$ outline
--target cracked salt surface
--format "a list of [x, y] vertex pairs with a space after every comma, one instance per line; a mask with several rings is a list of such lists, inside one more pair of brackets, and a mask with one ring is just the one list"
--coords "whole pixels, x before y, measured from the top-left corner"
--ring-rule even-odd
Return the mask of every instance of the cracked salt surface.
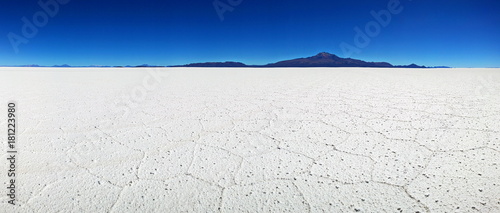
[[[154, 68], [128, 69], [102, 68], [0, 68], [0, 96], [3, 102], [14, 100], [18, 106], [18, 162], [16, 206], [8, 205], [5, 191], [1, 193], [0, 212], [473, 212], [500, 212], [500, 95], [496, 94], [480, 94], [482, 76], [491, 77], [488, 91], [500, 91], [500, 69], [372, 69], [366, 68], [248, 69], [192, 68]], [[155, 86], [138, 97], [132, 93], [154, 72]], [[0, 171], [7, 171], [8, 165], [2, 161]], [[0, 179], [5, 186], [8, 180], [4, 173]], [[5, 146], [2, 146], [2, 159], [7, 158]], [[124, 106], [128, 106], [128, 115], [123, 117]], [[3, 112], [0, 123], [5, 124], [6, 117]]]

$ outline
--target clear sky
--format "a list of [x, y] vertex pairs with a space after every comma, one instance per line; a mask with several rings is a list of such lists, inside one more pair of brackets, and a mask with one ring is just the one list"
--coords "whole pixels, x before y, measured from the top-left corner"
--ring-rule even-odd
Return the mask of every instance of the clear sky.
[[[74, 66], [83, 65], [176, 65], [196, 62], [219, 61], [238, 61], [248, 64], [264, 64], [286, 59], [311, 56], [321, 52], [329, 52], [342, 57], [349, 57], [370, 61], [385, 61], [397, 65], [414, 63], [429, 66], [445, 65], [455, 67], [500, 67], [500, 0], [399, 0], [376, 0], [365, 1], [349, 0], [166, 0], [59, 0], [57, 12], [52, 4], [46, 11], [34, 0], [1, 0], [0, 5], [0, 65], [24, 65], [28, 64], [49, 65], [69, 64]], [[372, 15], [371, 11], [381, 14], [392, 9], [391, 20], [387, 21], [387, 16], [381, 16], [382, 24]], [[348, 55], [342, 48], [342, 43], [349, 45], [357, 50]], [[360, 39], [356, 27], [369, 38], [369, 42]], [[57, 2], [57, 0], [41, 0], [40, 2]], [[214, 5], [214, 1], [219, 9], [220, 15]]]

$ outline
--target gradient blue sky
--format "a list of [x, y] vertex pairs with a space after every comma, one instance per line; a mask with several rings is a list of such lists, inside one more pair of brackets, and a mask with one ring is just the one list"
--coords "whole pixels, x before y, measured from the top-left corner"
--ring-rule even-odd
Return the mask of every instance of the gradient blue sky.
[[[344, 42], [354, 45], [355, 26], [362, 28], [374, 19], [370, 14], [371, 10], [378, 11], [387, 8], [388, 0], [357, 1], [353, 0], [244, 0], [230, 12], [224, 13], [224, 21], [220, 20], [211, 0], [174, 1], [166, 0], [71, 0], [67, 5], [61, 5], [58, 13], [48, 21], [28, 43], [19, 45], [19, 53], [15, 52], [7, 36], [9, 32], [22, 36], [22, 16], [32, 20], [34, 14], [42, 10], [35, 0], [2, 0], [0, 4], [0, 65], [22, 65], [26, 64], [51, 65], [67, 64], [72, 65], [173, 65], [212, 61], [239, 61], [249, 64], [264, 64], [286, 59], [311, 56], [321, 52], [328, 52], [344, 57], [340, 44]], [[392, 21], [359, 53], [350, 57], [369, 61], [385, 61], [398, 65], [414, 63], [428, 66], [445, 65], [455, 67], [500, 67], [500, 2], [495, 0], [400, 0], [404, 11], [392, 17]], [[227, 4], [228, 0], [219, 0]]]

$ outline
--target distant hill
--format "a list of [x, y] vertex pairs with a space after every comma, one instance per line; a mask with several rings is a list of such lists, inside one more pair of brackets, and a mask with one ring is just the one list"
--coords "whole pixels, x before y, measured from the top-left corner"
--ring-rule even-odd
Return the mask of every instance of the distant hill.
[[443, 66], [434, 66], [430, 67], [427, 68], [451, 68], [453, 67]]
[[67, 64], [62, 64], [64, 65], [54, 65], [51, 67], [71, 67], [71, 66]]
[[198, 63], [186, 64], [188, 65], [172, 66], [175, 67], [249, 67], [249, 66], [243, 63], [239, 62], [233, 62], [227, 61], [229, 62], [214, 62]]
[[420, 66], [415, 64], [412, 64], [408, 65], [398, 65], [393, 67], [404, 68], [427, 68], [424, 66]]
[[165, 67], [163, 66], [153, 65], [144, 64], [135, 66], [136, 67], [142, 68], [145, 67]]
[[368, 62], [356, 59], [348, 58], [342, 58], [330, 53], [323, 52], [314, 56], [281, 61], [275, 63], [271, 63], [266, 65], [247, 65], [243, 63], [237, 62], [217, 62], [195, 63], [185, 65], [175, 66], [173, 67], [384, 67], [388, 68], [392, 67], [405, 68], [425, 68], [425, 66], [420, 66], [415, 64], [399, 66], [395, 66], [387, 62]]
[[31, 64], [33, 65], [23, 65], [19, 67], [42, 67], [36, 64]]

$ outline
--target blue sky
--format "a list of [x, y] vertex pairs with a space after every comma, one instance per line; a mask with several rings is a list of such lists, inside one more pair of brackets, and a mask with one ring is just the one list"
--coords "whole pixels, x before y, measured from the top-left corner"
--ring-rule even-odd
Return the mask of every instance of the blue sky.
[[[500, 2], [492, 0], [375, 0], [367, 1], [345, 0], [288, 1], [282, 0], [219, 0], [217, 5], [232, 9], [223, 13], [224, 20], [220, 19], [212, 0], [173, 1], [165, 0], [122, 0], [118, 1], [72, 0], [65, 4], [58, 3], [59, 10], [50, 17], [36, 1], [20, 0], [5, 0], [0, 2], [0, 65], [22, 65], [26, 64], [51, 65], [67, 64], [74, 65], [175, 65], [196, 62], [219, 61], [239, 61], [248, 64], [264, 64], [286, 59], [311, 56], [321, 52], [329, 52], [342, 57], [350, 57], [370, 61], [385, 61], [398, 65], [414, 63], [429, 66], [445, 65], [455, 67], [500, 67]], [[385, 27], [378, 23], [379, 29], [371, 27], [373, 37], [360, 48], [354, 41], [357, 35], [354, 29], [358, 27], [366, 35], [366, 25], [377, 21], [370, 13], [389, 9], [389, 2], [393, 5], [399, 3], [399, 13], [391, 15], [391, 19]], [[23, 35], [23, 17], [34, 24], [33, 17], [38, 17], [37, 33], [28, 38]], [[341, 47], [342, 42], [358, 50], [348, 56]], [[58, 2], [55, 0], [41, 0], [41, 2]]]

